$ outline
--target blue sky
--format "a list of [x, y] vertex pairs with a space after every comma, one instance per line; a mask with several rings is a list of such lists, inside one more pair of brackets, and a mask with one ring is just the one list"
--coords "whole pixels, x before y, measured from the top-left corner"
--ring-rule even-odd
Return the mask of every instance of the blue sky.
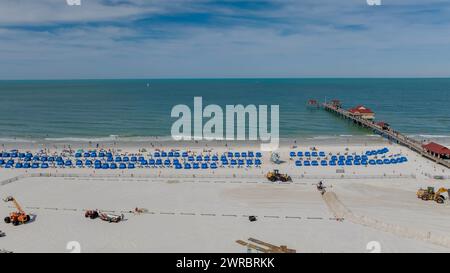
[[86, 78], [210, 78], [235, 77], [450, 77], [450, 2], [445, 0], [382, 0], [382, 6], [368, 6], [365, 0], [275, 0], [244, 1], [176, 0], [82, 0], [82, 6], [67, 6], [65, 0], [0, 0], [0, 79], [63, 79]]

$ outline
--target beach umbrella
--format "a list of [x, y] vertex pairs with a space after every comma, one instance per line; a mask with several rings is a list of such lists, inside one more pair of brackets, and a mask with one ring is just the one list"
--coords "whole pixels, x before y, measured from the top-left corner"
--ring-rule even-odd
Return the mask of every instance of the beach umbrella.
[[230, 162], [230, 165], [233, 166], [237, 165], [237, 161], [234, 159], [233, 158]]
[[199, 163], [193, 163], [193, 169], [199, 169]]
[[90, 156], [95, 158], [96, 156], [97, 158], [97, 153], [96, 152], [92, 152], [91, 151]]
[[131, 163], [128, 165], [128, 169], [134, 169], [135, 168], [135, 164]]
[[311, 166], [311, 162], [307, 160], [306, 159], [303, 163], [304, 166]]
[[12, 159], [13, 158], [17, 158], [18, 157], [18, 153], [15, 152], [11, 154]]
[[102, 169], [109, 169], [109, 164], [108, 163], [104, 163], [103, 165], [102, 163]]
[[349, 155], [347, 157], [347, 161], [355, 159], [352, 157], [354, 156]]
[[6, 163], [5, 168], [11, 168], [14, 166], [11, 164], [7, 164]]
[[90, 160], [86, 160], [85, 165], [88, 166], [92, 166], [92, 161]]
[[34, 155], [33, 160], [36, 161], [40, 160], [39, 156], [35, 156]]
[[394, 158], [390, 160], [390, 163], [393, 164], [397, 164], [398, 163], [397, 159]]
[[171, 165], [171, 161], [168, 159], [167, 158], [164, 162], [165, 167], [166, 166], [170, 166]]
[[391, 163], [389, 159], [384, 159], [383, 162], [383, 164], [390, 164]]
[[205, 162], [209, 162], [210, 160], [210, 156], [205, 156], [204, 159]]
[[122, 158], [119, 156], [118, 155], [115, 159], [115, 162], [122, 162]]
[[230, 157], [228, 158], [233, 157], [233, 152], [228, 152], [227, 155], [227, 157]]
[[240, 153], [239, 152], [235, 152], [234, 157], [239, 158], [240, 157]]
[[345, 164], [345, 162], [341, 160], [339, 160], [338, 163], [339, 166], [344, 166]]
[[303, 152], [299, 151], [298, 153], [297, 151], [297, 156], [299, 157], [303, 157]]
[[130, 160], [132, 161], [130, 162], [136, 162], [137, 161], [137, 157], [136, 156], [132, 156]]
[[44, 164], [41, 164], [41, 168], [44, 169], [50, 168], [48, 167], [50, 166], [46, 163], [42, 163]]
[[227, 161], [227, 158], [225, 156], [221, 156], [221, 161]]
[[66, 166], [72, 166], [72, 161], [70, 160], [66, 160], [65, 165]]
[[4, 165], [5, 163], [6, 162], [2, 159], [0, 159], [0, 165]]
[[162, 151], [161, 153], [161, 157], [167, 157], [168, 156], [167, 153], [168, 152]]
[[379, 165], [383, 165], [383, 160], [379, 159], [377, 161], [376, 159], [376, 164]]
[[149, 159], [149, 165], [155, 165], [155, 160], [153, 159]]
[[213, 162], [212, 164], [211, 162], [210, 168], [213, 169], [217, 169], [217, 164]]
[[184, 165], [184, 169], [191, 169], [191, 165], [189, 163], [185, 163]]
[[297, 166], [298, 167], [302, 166], [302, 161], [298, 160], [295, 162], [296, 167]]
[[[222, 160], [221, 162], [223, 166], [228, 165], [229, 164], [228, 160]], [[233, 160], [232, 159], [232, 161], [233, 161]], [[234, 159], [234, 161], [235, 161], [235, 160]]]
[[311, 162], [311, 166], [319, 166], [319, 165], [318, 161], [314, 160], [312, 161]]
[[110, 152], [109, 152], [105, 155], [108, 157], [113, 157], [113, 154]]
[[361, 163], [361, 165], [368, 165], [368, 161], [366, 160], [362, 160]]
[[172, 152], [168, 152], [168, 157], [174, 157], [174, 153]]
[[246, 158], [247, 157], [247, 153], [246, 152], [242, 152], [241, 155], [242, 157]]
[[256, 159], [255, 161], [255, 165], [259, 166], [259, 165], [263, 164], [262, 163], [260, 159]]
[[290, 152], [290, 157], [295, 157], [296, 155], [297, 154], [293, 151]]
[[320, 158], [321, 157], [325, 157], [326, 156], [325, 152], [321, 151], [319, 153]]
[[[64, 166], [64, 162], [62, 161], [57, 161], [57, 166], [61, 166], [60, 167]], [[28, 164], [29, 166], [29, 163], [25, 163]]]
[[325, 160], [322, 160], [320, 164], [322, 165], [320, 166], [327, 166], [328, 164], [329, 163]]
[[311, 155], [311, 153], [307, 151], [308, 152], [306, 152], [303, 154], [307, 157], [310, 157]]
[[39, 168], [39, 163], [33, 163], [31, 167], [32, 168], [34, 169]]
[[212, 161], [218, 161], [218, 156], [214, 155], [213, 157], [212, 155]]
[[246, 162], [247, 165], [249, 166], [253, 165], [253, 160], [251, 159], [247, 159]]
[[127, 167], [125, 163], [120, 163], [119, 165], [119, 169], [126, 169], [126, 167]]
[[316, 152], [312, 152], [311, 155], [313, 157], [318, 157], [318, 153]]
[[188, 159], [188, 161], [193, 162], [194, 161], [194, 157], [193, 156], [189, 156]]
[[103, 152], [99, 152], [98, 156], [101, 157], [105, 157], [105, 153]]
[[155, 163], [156, 166], [161, 166], [162, 164], [162, 160], [161, 159], [157, 159]]
[[180, 164], [175, 164], [175, 169], [182, 169], [182, 165]]
[[114, 162], [114, 159], [111, 157], [107, 157], [106, 161], [109, 162]]
[[244, 160], [240, 159], [239, 161], [238, 159], [238, 165], [242, 166], [243, 164], [244, 166]]
[[206, 163], [202, 163], [201, 166], [202, 169], [208, 169], [208, 164]]
[[86, 152], [85, 152], [83, 156], [86, 157], [90, 157], [90, 153]]
[[256, 156], [257, 158], [261, 158], [262, 156], [263, 155], [259, 152], [256, 152]]
[[254, 157], [254, 153], [250, 151], [248, 153], [248, 157]]
[[178, 157], [176, 158], [180, 157], [180, 153], [179, 152], [175, 152], [174, 155], [174, 157]]
[[334, 161], [330, 161], [329, 164], [331, 166], [336, 166], [336, 161], [332, 160]]
[[81, 167], [83, 164], [81, 160], [77, 160], [76, 162], [76, 166], [77, 166]]
[[173, 164], [179, 164], [179, 162], [180, 164], [179, 159], [174, 159], [173, 162]]
[[183, 152], [182, 155], [182, 157], [188, 157], [188, 153], [187, 152]]
[[201, 157], [200, 155], [196, 157], [196, 161], [202, 161], [203, 160], [202, 155]]
[[352, 166], [353, 165], [353, 161], [351, 160], [347, 160], [346, 162], [345, 160], [345, 165], [348, 166]]
[[147, 166], [148, 165], [148, 161], [146, 160], [141, 160], [143, 161], [139, 161], [141, 166]]
[[16, 163], [15, 168], [22, 168], [23, 166], [23, 164], [21, 163]]
[[142, 156], [140, 156], [139, 158], [138, 156], [138, 161], [142, 161], [146, 159]]
[[155, 152], [154, 155], [154, 157], [160, 157], [160, 153], [159, 152]]
[[115, 163], [111, 163], [110, 165], [110, 169], [117, 169], [117, 164]]
[[123, 162], [129, 162], [129, 160], [130, 162], [129, 157], [125, 156], [124, 158], [123, 156]]
[[22, 165], [24, 166], [22, 167], [27, 169], [31, 167], [30, 163], [25, 163]]
[[353, 165], [357, 166], [361, 165], [361, 161], [357, 160], [356, 159], [353, 163]]

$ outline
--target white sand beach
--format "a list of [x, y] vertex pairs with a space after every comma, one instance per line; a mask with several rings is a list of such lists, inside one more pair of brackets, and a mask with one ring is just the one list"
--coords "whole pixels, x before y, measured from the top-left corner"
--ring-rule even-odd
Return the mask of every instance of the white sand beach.
[[[378, 139], [372, 142], [348, 143], [327, 143], [321, 140], [316, 146], [309, 143], [284, 143], [279, 152], [282, 163], [278, 165], [270, 162], [270, 153], [262, 153], [262, 166], [222, 167], [215, 169], [180, 169], [160, 167], [148, 167], [119, 170], [71, 167], [40, 169], [0, 168], [0, 197], [13, 196], [32, 217], [32, 222], [17, 226], [1, 223], [0, 228], [7, 236], [0, 238], [0, 249], [16, 252], [71, 252], [65, 248], [69, 241], [79, 241], [82, 252], [248, 252], [247, 248], [234, 241], [255, 238], [276, 245], [285, 245], [299, 252], [369, 252], [366, 245], [373, 240], [379, 242], [382, 252], [450, 252], [450, 205], [421, 200], [416, 197], [418, 187], [450, 187], [450, 171], [417, 155], [406, 148]], [[409, 160], [405, 163], [377, 166], [295, 166], [296, 158], [290, 159], [290, 151], [310, 151], [312, 147], [330, 154], [358, 154], [387, 147], [390, 155], [404, 156]], [[125, 155], [153, 153], [156, 149], [177, 149], [199, 153], [222, 154], [229, 151], [257, 151], [257, 145], [202, 143], [190, 146], [176, 142], [156, 142], [154, 143], [102, 143], [98, 146]], [[49, 154], [59, 154], [68, 149], [69, 144], [53, 143], [7, 143], [3, 149], [37, 152], [45, 148]], [[84, 217], [85, 209], [96, 209], [126, 216], [120, 223], [108, 223], [98, 219], [92, 220]], [[292, 176], [292, 182], [269, 182], [264, 175], [275, 168]], [[96, 150], [96, 144], [70, 143], [70, 149]], [[3, 218], [14, 209], [11, 204], [1, 202], [0, 214]], [[315, 184], [324, 180], [327, 192], [323, 197], [317, 190]], [[132, 212], [136, 207], [145, 209], [145, 213], [137, 214]], [[249, 222], [248, 215], [257, 215], [257, 221]]]

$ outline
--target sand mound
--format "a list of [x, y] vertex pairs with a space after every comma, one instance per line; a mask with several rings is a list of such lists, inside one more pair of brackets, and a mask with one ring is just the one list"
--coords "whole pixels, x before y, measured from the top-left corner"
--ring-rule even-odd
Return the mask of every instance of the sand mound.
[[395, 224], [391, 224], [363, 215], [356, 215], [343, 204], [334, 192], [326, 192], [322, 197], [330, 210], [336, 218], [343, 218], [353, 223], [373, 228], [381, 231], [388, 232], [397, 236], [418, 240], [450, 248], [450, 237], [436, 234], [430, 231], [426, 231], [418, 230], [400, 226]]

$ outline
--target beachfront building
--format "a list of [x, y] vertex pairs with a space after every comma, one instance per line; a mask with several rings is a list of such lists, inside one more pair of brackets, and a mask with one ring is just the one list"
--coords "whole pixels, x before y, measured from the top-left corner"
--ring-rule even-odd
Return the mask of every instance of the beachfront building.
[[375, 118], [375, 113], [370, 109], [362, 105], [357, 106], [348, 110], [351, 116], [357, 117], [368, 120], [374, 120]]
[[434, 142], [431, 142], [422, 146], [427, 152], [434, 156], [445, 159], [450, 159], [450, 149], [446, 147]]

